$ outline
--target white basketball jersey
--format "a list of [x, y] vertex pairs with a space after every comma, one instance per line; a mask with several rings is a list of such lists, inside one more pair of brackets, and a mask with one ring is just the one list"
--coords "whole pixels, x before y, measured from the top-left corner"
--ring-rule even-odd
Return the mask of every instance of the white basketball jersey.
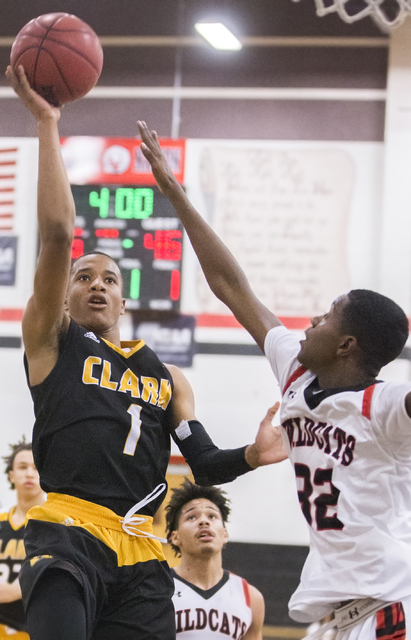
[[224, 639], [228, 637], [238, 640], [243, 637], [251, 624], [252, 616], [248, 584], [244, 579], [225, 570], [222, 580], [214, 587], [205, 591], [181, 578], [173, 571], [175, 590], [173, 598], [176, 617], [176, 631], [178, 640], [196, 640], [200, 638], [215, 639]]
[[369, 596], [389, 602], [395, 602], [411, 595], [411, 420], [405, 411], [405, 396], [411, 389], [409, 384], [380, 382], [365, 389], [320, 390], [316, 377], [300, 365], [296, 358], [300, 348], [298, 338], [283, 327], [276, 327], [268, 333], [265, 343], [265, 351], [282, 390], [281, 420], [283, 436], [295, 473], [299, 501], [310, 530], [310, 551], [302, 572], [300, 585], [289, 602], [291, 618], [301, 622], [310, 622], [326, 616], [338, 602], [354, 598]]

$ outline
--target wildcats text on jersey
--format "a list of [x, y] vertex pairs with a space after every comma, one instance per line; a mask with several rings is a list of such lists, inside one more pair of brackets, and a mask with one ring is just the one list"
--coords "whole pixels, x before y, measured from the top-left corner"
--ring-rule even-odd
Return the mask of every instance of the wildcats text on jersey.
[[207, 640], [213, 638], [217, 640], [229, 637], [235, 640], [240, 640], [247, 633], [252, 621], [252, 615], [248, 583], [243, 578], [224, 570], [222, 579], [218, 583], [208, 590], [203, 590], [197, 586], [186, 581], [172, 570], [175, 583], [175, 592], [173, 597], [176, 619], [176, 630], [177, 638], [183, 640], [196, 640], [201, 638]]
[[170, 402], [172, 391], [170, 381], [163, 378], [159, 380], [150, 376], [138, 376], [128, 368], [122, 375], [120, 381], [111, 380], [111, 363], [107, 360], [94, 356], [89, 356], [85, 359], [83, 369], [82, 382], [87, 385], [98, 385], [103, 388], [113, 391], [124, 393], [129, 393], [132, 398], [139, 398], [143, 401], [159, 407], [165, 410]]
[[282, 425], [287, 435], [290, 447], [316, 447], [337, 460], [344, 466], [349, 466], [352, 462], [354, 458], [354, 452], [356, 441], [354, 436], [346, 433], [342, 428], [327, 424], [326, 422], [315, 422], [309, 418], [294, 417], [284, 421]]
[[238, 617], [232, 614], [231, 615], [213, 608], [208, 611], [197, 606], [195, 609], [186, 609], [178, 610], [176, 607], [176, 633], [181, 633], [185, 631], [196, 631], [203, 630], [227, 635], [235, 640], [240, 640], [247, 630], [248, 625]]

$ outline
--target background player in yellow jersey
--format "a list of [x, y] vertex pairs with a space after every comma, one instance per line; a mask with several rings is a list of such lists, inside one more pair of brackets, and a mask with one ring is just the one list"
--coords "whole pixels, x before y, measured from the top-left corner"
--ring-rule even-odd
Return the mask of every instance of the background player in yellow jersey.
[[165, 476], [170, 454], [170, 436], [174, 438], [200, 484], [217, 484], [230, 481], [253, 468], [285, 457], [281, 446], [273, 457], [272, 439], [279, 441], [278, 434], [270, 425], [271, 411], [254, 444], [234, 450], [218, 450], [196, 418], [191, 386], [178, 368], [164, 365], [144, 342], [121, 343], [119, 321], [125, 310], [120, 269], [110, 256], [97, 252], [81, 256], [71, 266], [71, 253], [76, 211], [61, 153], [58, 128], [59, 112], [30, 88], [21, 66], [17, 77], [9, 66], [5, 74], [22, 101], [37, 120], [39, 144], [38, 213], [40, 248], [32, 296], [28, 302], [22, 322], [26, 372], [36, 418], [33, 433], [33, 452], [42, 487], [47, 493], [46, 504], [31, 511], [25, 534], [26, 558], [20, 579], [31, 640], [173, 640], [175, 636], [174, 611], [172, 603], [173, 581], [159, 542], [152, 533], [152, 519], [166, 492]]
[[12, 489], [16, 491], [16, 504], [7, 512], [0, 513], [0, 550], [1, 554], [0, 567], [0, 639], [29, 640], [29, 635], [25, 633], [26, 625], [20, 587], [18, 577], [22, 563], [25, 558], [25, 552], [23, 539], [27, 513], [31, 507], [44, 504], [45, 496], [39, 484], [39, 475], [34, 463], [31, 443], [27, 443], [24, 438], [15, 444], [10, 445], [11, 453], [3, 458], [6, 464], [6, 472]]
[[172, 570], [175, 586], [173, 599], [176, 616], [176, 626], [177, 640], [223, 639], [229, 637], [235, 640], [262, 640], [262, 631], [265, 609], [263, 596], [256, 588], [248, 584], [246, 580], [223, 569], [222, 560], [222, 550], [228, 539], [226, 524], [230, 512], [229, 501], [223, 491], [216, 487], [201, 487], [186, 480], [180, 487], [174, 490], [170, 501], [166, 508], [167, 538], [175, 552], [181, 556], [181, 563]]

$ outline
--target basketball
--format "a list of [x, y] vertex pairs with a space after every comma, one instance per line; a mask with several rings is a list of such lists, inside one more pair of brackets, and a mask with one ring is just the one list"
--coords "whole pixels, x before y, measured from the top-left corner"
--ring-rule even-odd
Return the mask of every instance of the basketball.
[[99, 40], [93, 29], [78, 17], [65, 13], [50, 13], [39, 16], [27, 23], [17, 35], [11, 49], [10, 62], [15, 74], [19, 64], [24, 67], [30, 86], [51, 104], [57, 106], [73, 101], [87, 94], [95, 85], [101, 73], [103, 62], [103, 51]]

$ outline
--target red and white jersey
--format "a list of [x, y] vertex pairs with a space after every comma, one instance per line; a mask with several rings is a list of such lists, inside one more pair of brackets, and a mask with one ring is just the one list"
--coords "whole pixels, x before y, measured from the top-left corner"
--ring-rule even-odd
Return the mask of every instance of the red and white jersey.
[[201, 638], [214, 639], [224, 639], [231, 638], [238, 640], [243, 637], [251, 624], [252, 616], [248, 583], [241, 577], [226, 571], [219, 583], [209, 590], [203, 590], [180, 577], [172, 570], [175, 586], [175, 592], [173, 598], [176, 617], [176, 632], [178, 640], [196, 640]]
[[411, 595], [411, 420], [405, 411], [405, 396], [411, 389], [410, 383], [380, 383], [364, 388], [321, 390], [315, 375], [301, 367], [296, 357], [300, 349], [298, 338], [283, 327], [276, 327], [266, 335], [265, 352], [282, 390], [281, 420], [283, 436], [295, 473], [299, 501], [310, 530], [310, 551], [302, 572], [300, 584], [289, 603], [291, 618], [301, 622], [310, 622], [326, 616], [337, 602], [367, 596], [393, 603]]

